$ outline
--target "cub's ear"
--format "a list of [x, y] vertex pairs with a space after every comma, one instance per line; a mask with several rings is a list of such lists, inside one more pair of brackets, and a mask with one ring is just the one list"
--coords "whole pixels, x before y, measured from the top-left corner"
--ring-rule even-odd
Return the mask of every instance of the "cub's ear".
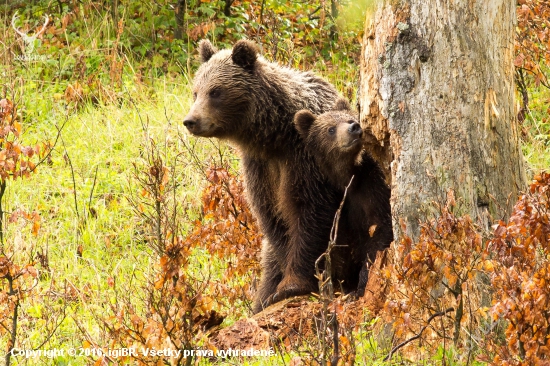
[[297, 130], [302, 137], [302, 138], [306, 138], [308, 135], [311, 127], [316, 120], [316, 116], [308, 110], [300, 110], [295, 114], [294, 119], [294, 123]]
[[200, 41], [198, 45], [200, 58], [202, 63], [209, 61], [212, 56], [217, 52], [217, 49], [211, 44], [209, 40], [204, 39]]
[[351, 110], [351, 108], [350, 104], [347, 99], [342, 98], [338, 98], [333, 108], [333, 110], [342, 111], [347, 111]]
[[254, 42], [247, 40], [239, 40], [234, 46], [232, 52], [232, 59], [235, 64], [240, 66], [245, 69], [250, 70], [253, 68], [256, 61], [259, 50], [257, 46]]

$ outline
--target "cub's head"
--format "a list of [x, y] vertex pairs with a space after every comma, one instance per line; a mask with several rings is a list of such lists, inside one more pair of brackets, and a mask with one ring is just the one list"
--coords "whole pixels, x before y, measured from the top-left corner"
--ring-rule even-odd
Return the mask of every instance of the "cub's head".
[[295, 126], [305, 143], [307, 148], [312, 154], [330, 162], [337, 162], [348, 157], [354, 160], [362, 149], [362, 136], [363, 132], [359, 124], [357, 114], [351, 110], [349, 103], [345, 99], [339, 98], [332, 110], [323, 114], [316, 116], [308, 110], [302, 110], [296, 113], [294, 120]]
[[359, 156], [362, 149], [362, 138], [363, 132], [359, 124], [357, 114], [351, 110], [350, 106], [347, 100], [340, 98], [336, 103], [332, 110], [323, 114], [316, 116], [308, 110], [302, 110], [296, 113], [294, 120], [295, 126], [306, 145], [306, 149], [313, 155], [321, 169], [328, 175], [337, 175], [341, 178], [346, 179], [354, 165], [356, 160]]
[[256, 87], [256, 80], [253, 75], [258, 62], [259, 52], [258, 47], [253, 42], [246, 40], [239, 40], [232, 49], [218, 51], [207, 39], [199, 42], [199, 53], [202, 64], [198, 70], [193, 82], [193, 96], [194, 102], [188, 114], [184, 119], [184, 125], [193, 135], [205, 137], [230, 138], [237, 134], [250, 113], [251, 97]]

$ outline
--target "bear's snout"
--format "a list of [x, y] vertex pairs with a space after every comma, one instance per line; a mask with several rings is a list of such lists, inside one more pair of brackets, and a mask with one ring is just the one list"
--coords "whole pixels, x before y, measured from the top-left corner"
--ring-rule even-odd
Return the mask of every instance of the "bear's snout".
[[205, 127], [205, 123], [208, 118], [203, 118], [206, 116], [201, 116], [201, 113], [197, 113], [193, 107], [192, 109], [184, 118], [183, 124], [188, 130], [188, 131], [194, 135], [198, 135], [199, 136], [203, 134]]
[[354, 122], [348, 128], [348, 132], [353, 135], [358, 135], [359, 137], [362, 133], [362, 130], [359, 124], [360, 123]]
[[193, 116], [186, 116], [183, 122], [184, 126], [191, 132], [193, 132], [193, 131], [198, 124], [197, 118], [191, 117]]
[[183, 124], [187, 128], [189, 132], [195, 136], [208, 137], [216, 137], [221, 138], [223, 133], [223, 129], [219, 126], [217, 126], [214, 120], [210, 116], [193, 113], [189, 113], [184, 119]]

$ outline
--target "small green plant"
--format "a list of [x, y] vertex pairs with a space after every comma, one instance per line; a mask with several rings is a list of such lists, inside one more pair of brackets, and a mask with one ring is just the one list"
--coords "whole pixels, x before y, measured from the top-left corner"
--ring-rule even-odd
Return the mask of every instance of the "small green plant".
[[[52, 148], [47, 144], [32, 146], [26, 146], [21, 143], [22, 126], [16, 103], [9, 99], [3, 97], [0, 101], [0, 305], [0, 339], [7, 339], [5, 353], [5, 364], [9, 366], [17, 346], [23, 344], [19, 339], [19, 334], [34, 333], [32, 325], [39, 326], [43, 332], [42, 336], [43, 344], [47, 341], [65, 316], [61, 316], [56, 309], [50, 307], [51, 299], [37, 288], [37, 283], [40, 279], [39, 270], [36, 264], [37, 259], [41, 262], [44, 269], [48, 269], [47, 259], [42, 252], [38, 252], [33, 242], [27, 242], [23, 236], [6, 238], [5, 234], [8, 223], [12, 225], [20, 225], [18, 229], [22, 231], [29, 226], [32, 237], [38, 236], [41, 223], [40, 214], [36, 211], [28, 212], [20, 208], [7, 212], [6, 191], [9, 181], [28, 178], [40, 163], [48, 158]], [[34, 304], [31, 308], [23, 309], [22, 304], [25, 300]], [[48, 309], [48, 315], [43, 314]], [[49, 317], [49, 322], [43, 321]]]

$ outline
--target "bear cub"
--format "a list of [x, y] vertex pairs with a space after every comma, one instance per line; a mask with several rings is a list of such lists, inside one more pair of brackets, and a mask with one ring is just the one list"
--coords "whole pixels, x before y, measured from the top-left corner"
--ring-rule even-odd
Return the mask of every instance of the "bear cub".
[[333, 277], [343, 279], [342, 288], [345, 292], [355, 291], [358, 296], [363, 296], [368, 277], [368, 265], [374, 261], [377, 252], [388, 248], [393, 238], [390, 201], [390, 189], [385, 181], [383, 173], [379, 166], [363, 148], [363, 131], [358, 121], [358, 115], [352, 111], [346, 99], [338, 99], [332, 110], [317, 116], [308, 110], [302, 110], [296, 113], [294, 120], [295, 126], [303, 140], [307, 150], [313, 157], [324, 176], [328, 178], [329, 182], [343, 192], [351, 181], [342, 210], [337, 237], [337, 245], [331, 256], [334, 270]]

